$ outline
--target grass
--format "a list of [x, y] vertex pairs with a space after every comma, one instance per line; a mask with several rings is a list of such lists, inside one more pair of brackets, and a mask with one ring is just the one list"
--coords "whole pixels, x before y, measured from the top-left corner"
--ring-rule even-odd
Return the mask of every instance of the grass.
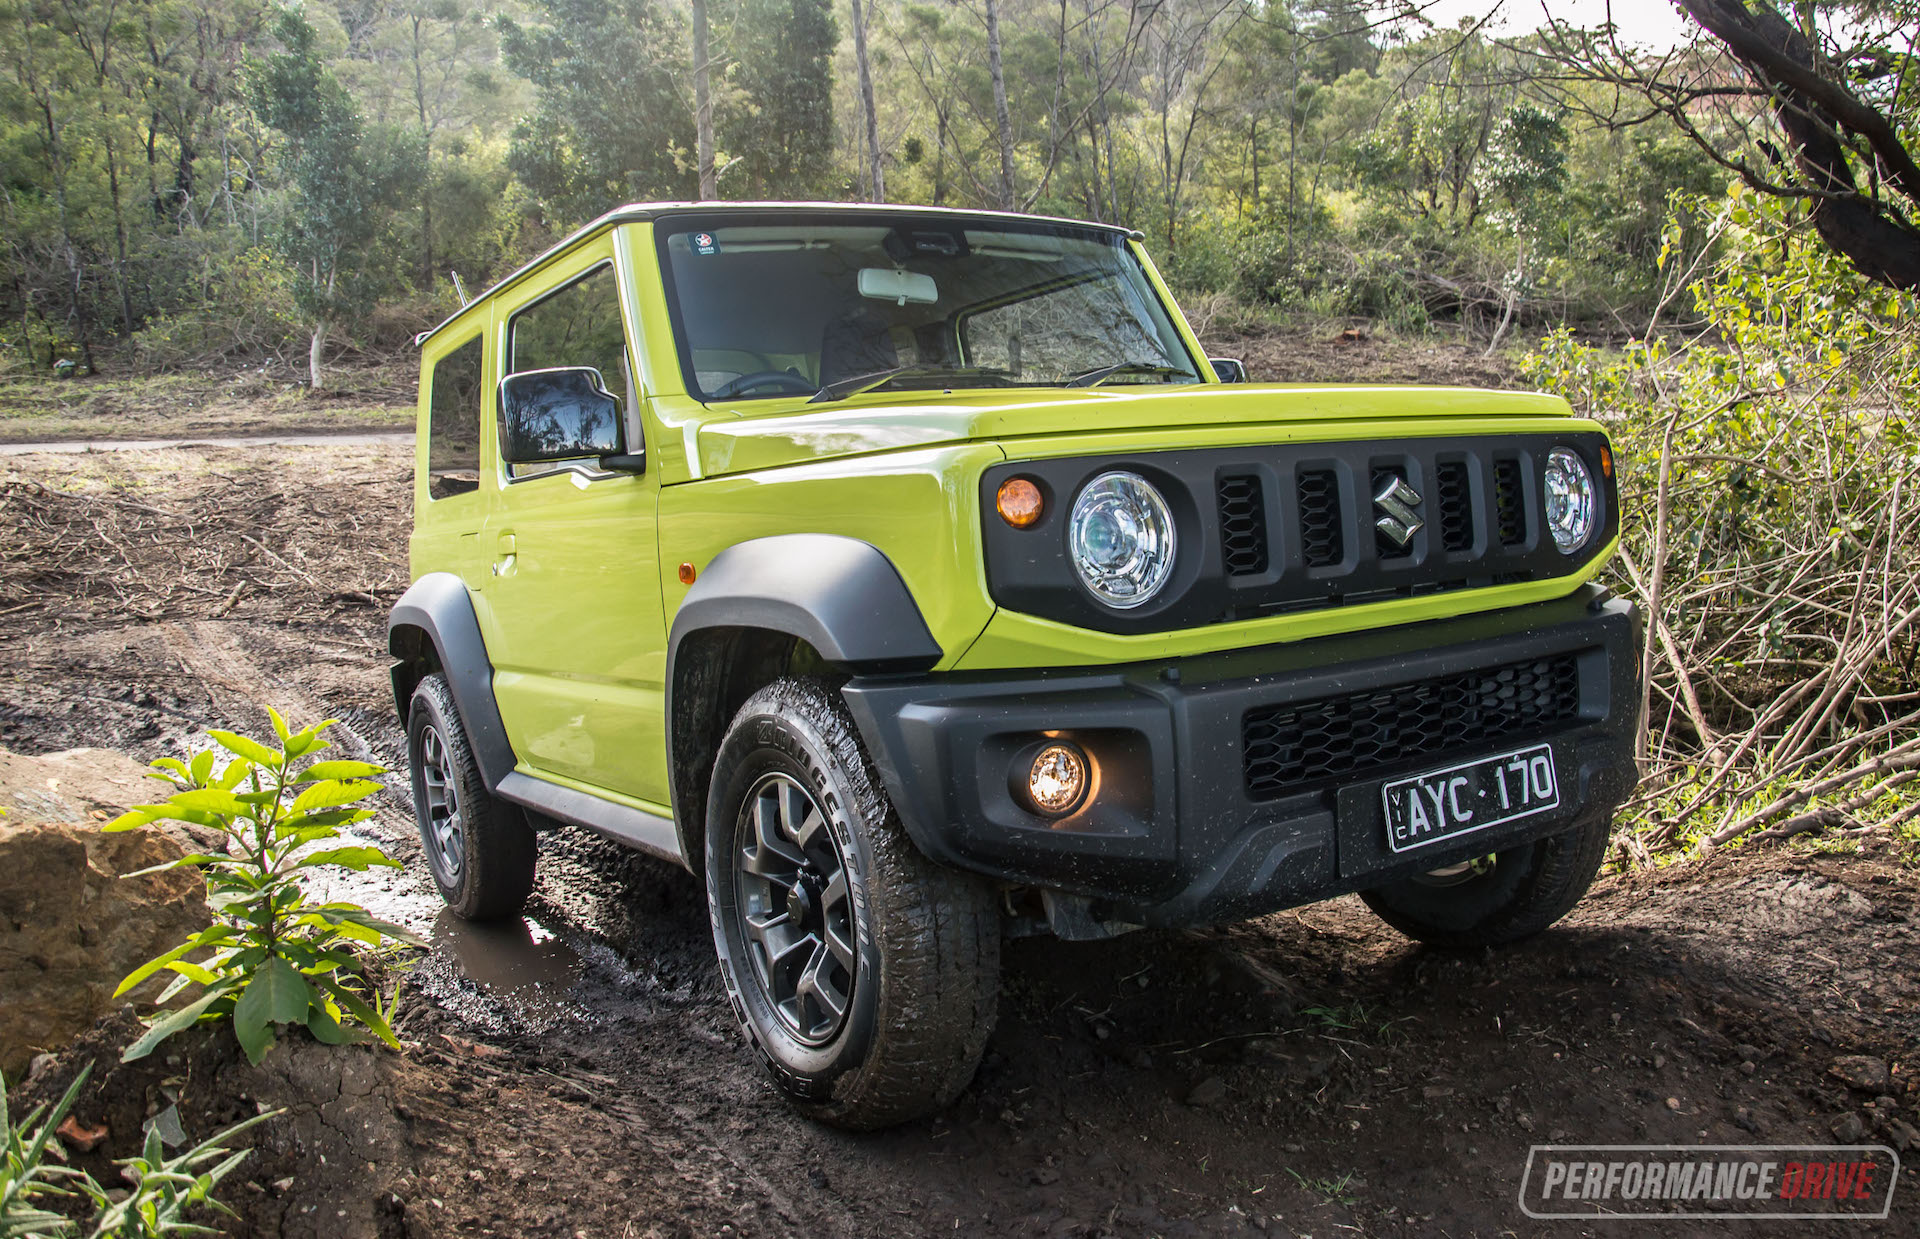
[[1412, 1017], [1384, 1017], [1367, 1007], [1363, 1002], [1356, 1001], [1351, 1003], [1303, 1008], [1302, 1014], [1316, 1021], [1318, 1031], [1324, 1034], [1338, 1032], [1350, 1034], [1353, 1038], [1385, 1044], [1401, 1032], [1396, 1026]]
[[1352, 1171], [1337, 1177], [1307, 1177], [1288, 1167], [1286, 1171], [1305, 1190], [1321, 1197], [1326, 1201], [1352, 1207], [1356, 1201], [1348, 1188], [1355, 1175]]
[[415, 421], [414, 377], [410, 358], [382, 365], [334, 368], [326, 391], [312, 392], [285, 368], [237, 367], [214, 371], [140, 375], [111, 369], [99, 375], [63, 379], [18, 371], [0, 376], [0, 443], [110, 438], [167, 438], [282, 433], [370, 432], [410, 429]]

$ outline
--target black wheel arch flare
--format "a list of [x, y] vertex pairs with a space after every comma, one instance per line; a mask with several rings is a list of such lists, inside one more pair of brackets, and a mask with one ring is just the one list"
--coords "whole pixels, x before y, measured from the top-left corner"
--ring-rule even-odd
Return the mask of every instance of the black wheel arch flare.
[[668, 641], [666, 700], [670, 773], [676, 826], [687, 863], [696, 868], [703, 843], [708, 775], [732, 711], [725, 702], [746, 696], [784, 669], [767, 662], [767, 639], [804, 642], [827, 663], [852, 673], [918, 672], [930, 669], [943, 655], [902, 577], [887, 555], [871, 543], [839, 534], [794, 533], [749, 540], [727, 548], [706, 565], [673, 616]]

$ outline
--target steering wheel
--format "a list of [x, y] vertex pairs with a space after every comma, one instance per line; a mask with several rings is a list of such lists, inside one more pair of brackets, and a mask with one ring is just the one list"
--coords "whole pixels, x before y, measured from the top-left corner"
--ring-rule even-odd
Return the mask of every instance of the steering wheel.
[[758, 371], [739, 376], [709, 393], [710, 399], [728, 399], [758, 387], [774, 383], [784, 384], [789, 392], [812, 394], [819, 386], [789, 369], [781, 371]]

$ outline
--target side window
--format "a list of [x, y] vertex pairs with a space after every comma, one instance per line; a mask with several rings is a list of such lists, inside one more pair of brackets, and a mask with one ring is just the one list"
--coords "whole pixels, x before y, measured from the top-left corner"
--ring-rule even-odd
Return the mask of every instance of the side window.
[[604, 267], [520, 312], [511, 319], [510, 340], [511, 360], [506, 372], [589, 365], [600, 372], [607, 389], [627, 405], [629, 395], [625, 345], [615, 273], [611, 267]]
[[[592, 367], [599, 372], [607, 391], [614, 395], [628, 413], [629, 435], [633, 434], [631, 384], [615, 271], [610, 265], [602, 267], [512, 316], [509, 329], [509, 362], [505, 373], [562, 367]], [[548, 472], [560, 466], [552, 462], [510, 467], [516, 477]]]
[[479, 482], [479, 435], [482, 388], [482, 338], [477, 336], [436, 362], [430, 374], [428, 488], [429, 498], [436, 500], [477, 490]]

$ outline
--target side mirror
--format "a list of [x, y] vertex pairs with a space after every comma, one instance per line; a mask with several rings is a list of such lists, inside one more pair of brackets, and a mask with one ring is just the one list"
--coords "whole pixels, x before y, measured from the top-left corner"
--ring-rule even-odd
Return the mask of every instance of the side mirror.
[[615, 465], [632, 460], [622, 455], [624, 449], [620, 401], [606, 390], [599, 371], [585, 366], [517, 372], [502, 379], [499, 391], [502, 430], [501, 455], [510, 464], [524, 464], [585, 458], [614, 458]]
[[1246, 383], [1248, 379], [1244, 363], [1240, 359], [1224, 358], [1209, 358], [1209, 362], [1220, 382], [1227, 383]]

